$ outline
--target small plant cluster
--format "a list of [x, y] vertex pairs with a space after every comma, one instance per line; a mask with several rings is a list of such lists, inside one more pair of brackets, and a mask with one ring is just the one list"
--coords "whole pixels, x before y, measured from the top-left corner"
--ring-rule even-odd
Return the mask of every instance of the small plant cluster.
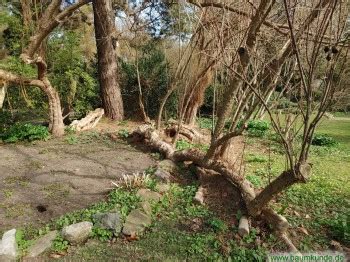
[[49, 133], [48, 128], [43, 126], [30, 124], [31, 123], [26, 123], [28, 124], [16, 124], [4, 130], [4, 132], [0, 135], [0, 139], [1, 139], [6, 143], [13, 143], [21, 141], [29, 141], [29, 142], [37, 140], [46, 140], [50, 137]]
[[317, 134], [313, 137], [312, 141], [312, 145], [319, 146], [328, 147], [332, 147], [338, 145], [338, 142], [332, 137], [326, 134]]
[[248, 122], [247, 127], [248, 135], [254, 137], [261, 137], [265, 136], [270, 127], [270, 125], [267, 121], [261, 120], [252, 120]]
[[183, 150], [192, 148], [196, 148], [202, 151], [206, 152], [208, 149], [209, 148], [208, 145], [200, 144], [193, 144], [183, 139], [179, 139], [176, 143], [176, 149], [179, 150]]

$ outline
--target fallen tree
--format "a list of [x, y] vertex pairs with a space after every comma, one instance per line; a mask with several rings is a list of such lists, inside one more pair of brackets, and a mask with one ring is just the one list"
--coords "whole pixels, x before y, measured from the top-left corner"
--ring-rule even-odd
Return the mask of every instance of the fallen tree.
[[82, 131], [91, 129], [95, 127], [104, 114], [104, 109], [100, 108], [98, 108], [93, 111], [89, 112], [85, 117], [79, 120], [74, 120], [70, 125], [70, 127], [77, 131]]
[[204, 153], [197, 149], [191, 149], [176, 151], [173, 146], [163, 141], [156, 130], [151, 125], [141, 125], [133, 132], [133, 136], [136, 141], [145, 143], [152, 148], [158, 150], [166, 158], [176, 162], [192, 162], [194, 165], [203, 169], [213, 171], [223, 176], [231, 183], [240, 190], [241, 194], [246, 206], [245, 212], [250, 218], [257, 219], [262, 218], [274, 228], [276, 234], [287, 246], [291, 252], [297, 252], [297, 249], [289, 238], [287, 232], [289, 225], [287, 220], [282, 216], [278, 214], [266, 204], [260, 207], [257, 212], [255, 203], [257, 202], [261, 203], [260, 198], [256, 194], [252, 184], [242, 176], [238, 175], [236, 171], [228, 167], [228, 164], [222, 161], [207, 159]]

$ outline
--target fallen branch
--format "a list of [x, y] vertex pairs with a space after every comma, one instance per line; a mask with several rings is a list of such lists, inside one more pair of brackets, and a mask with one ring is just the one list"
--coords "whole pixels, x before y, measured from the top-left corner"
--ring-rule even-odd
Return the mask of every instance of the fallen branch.
[[98, 108], [93, 111], [89, 112], [87, 116], [80, 120], [74, 120], [70, 125], [70, 127], [77, 131], [89, 130], [95, 127], [104, 114], [104, 110], [102, 108]]

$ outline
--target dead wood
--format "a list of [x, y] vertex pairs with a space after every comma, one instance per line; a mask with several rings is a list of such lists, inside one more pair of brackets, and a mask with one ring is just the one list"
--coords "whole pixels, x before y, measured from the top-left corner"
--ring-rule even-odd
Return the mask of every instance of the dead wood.
[[89, 112], [86, 117], [85, 117], [80, 120], [75, 120], [71, 123], [70, 127], [77, 131], [89, 130], [95, 127], [104, 114], [104, 110], [102, 108], [98, 108], [93, 111]]

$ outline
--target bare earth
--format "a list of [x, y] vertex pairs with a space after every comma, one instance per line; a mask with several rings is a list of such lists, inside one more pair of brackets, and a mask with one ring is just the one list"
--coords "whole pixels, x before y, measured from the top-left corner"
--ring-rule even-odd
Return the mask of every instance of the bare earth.
[[153, 159], [148, 155], [134, 148], [121, 140], [108, 140], [106, 135], [102, 140], [96, 132], [89, 136], [72, 138], [69, 144], [67, 138], [49, 140], [45, 142], [39, 142], [32, 144], [0, 145], [0, 231], [27, 225], [39, 225], [68, 212], [84, 208], [105, 198], [112, 187], [111, 181], [120, 178], [122, 175], [144, 170], [155, 163]]

